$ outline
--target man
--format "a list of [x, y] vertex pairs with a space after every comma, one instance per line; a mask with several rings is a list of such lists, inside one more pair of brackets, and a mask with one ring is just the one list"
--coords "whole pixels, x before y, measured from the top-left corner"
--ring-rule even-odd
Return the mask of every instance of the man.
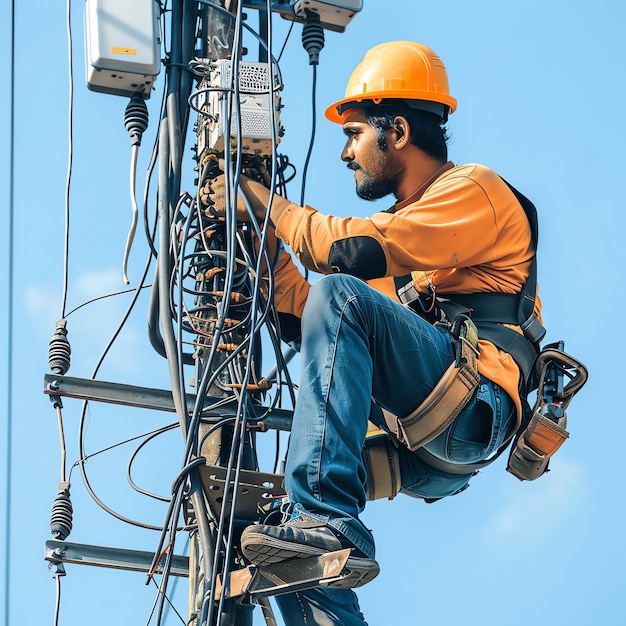
[[[270, 214], [271, 233], [287, 244], [305, 267], [327, 275], [312, 285], [305, 282], [286, 252], [280, 256], [275, 272], [275, 303], [280, 312], [301, 321], [301, 375], [287, 458], [284, 484], [293, 507], [290, 518], [278, 526], [259, 524], [248, 527], [241, 537], [242, 552], [251, 562], [261, 565], [351, 548], [345, 578], [329, 587], [278, 598], [287, 624], [364, 624], [352, 587], [358, 587], [378, 575], [373, 538], [359, 518], [367, 500], [367, 478], [362, 453], [369, 421], [405, 440], [407, 434], [384, 415], [410, 416], [426, 399], [458, 357], [459, 341], [448, 324], [433, 324], [426, 312], [439, 296], [480, 293], [519, 294], [529, 276], [534, 256], [534, 244], [528, 219], [513, 190], [490, 169], [476, 164], [459, 166], [448, 163], [445, 124], [457, 101], [449, 95], [445, 66], [432, 50], [414, 42], [390, 42], [370, 49], [350, 77], [345, 98], [326, 109], [327, 118], [342, 125], [347, 139], [341, 158], [353, 172], [358, 196], [371, 200], [393, 194], [396, 204], [367, 218], [337, 218], [274, 196]], [[503, 449], [521, 421], [520, 370], [511, 355], [482, 338], [478, 343], [477, 380], [468, 398], [448, 411], [453, 419], [423, 445], [398, 444], [401, 492], [432, 501], [465, 489], [476, 467]], [[258, 218], [263, 218], [270, 198], [266, 187], [244, 178], [240, 187]], [[400, 303], [398, 292], [408, 285], [420, 297], [411, 308]], [[223, 181], [216, 186], [214, 199], [218, 209], [223, 201]], [[538, 299], [534, 304], [534, 315], [539, 315]]]

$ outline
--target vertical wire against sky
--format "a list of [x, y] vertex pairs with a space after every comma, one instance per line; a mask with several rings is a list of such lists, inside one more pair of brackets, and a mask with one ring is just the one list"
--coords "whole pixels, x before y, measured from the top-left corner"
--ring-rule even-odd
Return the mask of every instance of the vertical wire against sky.
[[9, 180], [9, 222], [8, 229], [9, 233], [8, 256], [8, 302], [7, 332], [8, 336], [7, 347], [7, 394], [6, 459], [6, 490], [5, 513], [5, 569], [4, 574], [5, 582], [4, 586], [5, 604], [5, 624], [9, 624], [10, 606], [11, 507], [12, 495], [12, 391], [13, 329], [13, 257], [14, 235], [14, 160], [15, 94], [14, 87], [15, 65], [15, 0], [11, 4], [11, 28], [10, 97]]

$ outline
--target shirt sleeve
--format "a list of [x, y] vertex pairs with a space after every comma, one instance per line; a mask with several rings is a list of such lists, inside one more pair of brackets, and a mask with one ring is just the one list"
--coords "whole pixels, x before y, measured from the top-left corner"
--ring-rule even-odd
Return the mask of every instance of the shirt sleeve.
[[[397, 205], [393, 211], [376, 213], [369, 218], [341, 217], [321, 214], [310, 206], [301, 207], [292, 204], [281, 215], [276, 225], [277, 235], [291, 247], [297, 257], [306, 268], [323, 273], [346, 272], [367, 280], [389, 276], [401, 276], [411, 272], [471, 267], [499, 260], [508, 263], [507, 256], [525, 255], [530, 245], [530, 230], [522, 209], [504, 182], [487, 167], [477, 176], [472, 168], [456, 173], [452, 170], [435, 181], [418, 200], [407, 205]], [[502, 245], [501, 233], [507, 230], [506, 245]]]
[[288, 252], [283, 249], [280, 255], [274, 271], [274, 303], [276, 308], [279, 313], [287, 313], [295, 316], [301, 318], [305, 303], [308, 296], [310, 285], [301, 273]]

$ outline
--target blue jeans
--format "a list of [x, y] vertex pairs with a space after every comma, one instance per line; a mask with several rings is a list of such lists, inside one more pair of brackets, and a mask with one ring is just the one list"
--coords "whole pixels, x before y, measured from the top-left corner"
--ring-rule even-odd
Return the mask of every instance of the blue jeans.
[[[312, 286], [302, 318], [302, 341], [300, 361], [300, 388], [294, 413], [285, 474], [286, 492], [295, 508], [324, 521], [338, 531], [366, 555], [374, 558], [374, 542], [371, 534], [358, 518], [366, 503], [366, 473], [361, 454], [369, 419], [378, 423], [382, 418], [377, 404], [398, 416], [408, 415], [424, 400], [455, 358], [449, 331], [430, 324], [408, 309], [353, 276], [338, 274], [324, 277]], [[513, 402], [496, 384], [483, 379], [475, 395], [451, 426], [426, 447], [431, 453], [453, 462], [463, 464], [487, 458], [504, 440], [513, 421]], [[327, 612], [324, 620], [311, 623], [347, 626], [365, 623], [352, 590], [319, 589], [277, 598], [288, 626], [311, 622], [314, 606], [320, 620], [319, 606], [326, 597]], [[439, 498], [457, 493], [467, 485], [472, 474], [450, 475], [428, 466], [407, 449], [401, 447], [402, 492], [418, 497]]]

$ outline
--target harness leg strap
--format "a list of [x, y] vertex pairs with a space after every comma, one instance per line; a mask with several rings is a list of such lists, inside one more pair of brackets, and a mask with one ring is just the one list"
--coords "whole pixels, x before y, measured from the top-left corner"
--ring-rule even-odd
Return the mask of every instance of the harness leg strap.
[[447, 428], [467, 404], [478, 386], [480, 378], [477, 365], [478, 351], [466, 338], [461, 336], [457, 340], [460, 351], [460, 355], [447, 371], [421, 405], [408, 416], [400, 418], [383, 409], [383, 414], [389, 430], [405, 445], [413, 452], [434, 439]]

